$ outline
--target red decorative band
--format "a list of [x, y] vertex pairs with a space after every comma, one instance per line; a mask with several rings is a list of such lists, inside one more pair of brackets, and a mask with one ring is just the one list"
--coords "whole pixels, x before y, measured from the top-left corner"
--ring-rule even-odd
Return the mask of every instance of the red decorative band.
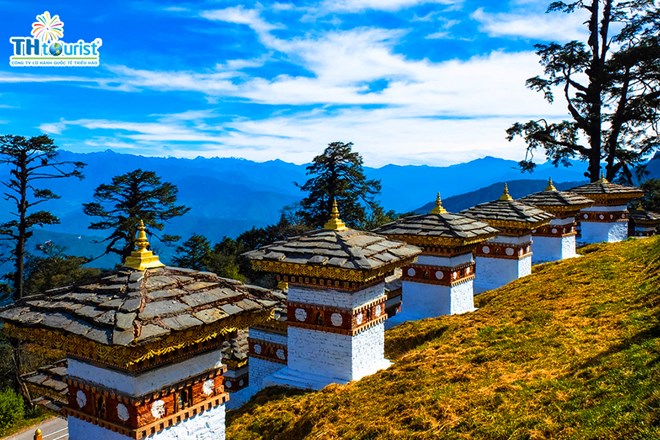
[[226, 377], [224, 379], [224, 383], [225, 389], [231, 393], [241, 390], [249, 385], [249, 378], [247, 373], [234, 377], [230, 378]]
[[610, 223], [613, 222], [628, 222], [628, 212], [626, 211], [607, 212], [607, 211], [600, 212], [596, 211], [590, 211], [586, 212], [581, 212], [577, 218], [582, 222]]
[[68, 406], [62, 409], [63, 413], [135, 439], [141, 439], [181, 422], [204, 411], [225, 403], [228, 399], [228, 394], [224, 392], [222, 368], [170, 386], [141, 397], [134, 397], [75, 378], [67, 377], [68, 391]]
[[383, 322], [388, 318], [385, 309], [386, 296], [381, 297], [355, 309], [344, 309], [312, 304], [288, 302], [287, 319], [289, 326], [349, 335], [353, 336], [365, 330]]
[[476, 255], [480, 257], [504, 259], [513, 259], [518, 260], [531, 255], [531, 242], [520, 244], [488, 242], [479, 245], [476, 251]]
[[575, 229], [574, 224], [567, 224], [565, 225], [549, 225], [540, 227], [532, 231], [533, 236], [548, 237], [561, 238], [576, 235], [577, 233]]
[[456, 267], [436, 266], [428, 265], [414, 264], [403, 267], [402, 272], [402, 280], [412, 282], [448, 286], [453, 286], [475, 279], [475, 263], [471, 262]]
[[249, 356], [272, 362], [280, 363], [286, 365], [288, 356], [288, 350], [286, 345], [269, 342], [258, 339], [248, 338], [249, 346]]

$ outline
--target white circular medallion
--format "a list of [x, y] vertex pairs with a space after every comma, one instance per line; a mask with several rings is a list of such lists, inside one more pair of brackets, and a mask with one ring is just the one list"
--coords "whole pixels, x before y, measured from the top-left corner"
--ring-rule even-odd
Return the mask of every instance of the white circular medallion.
[[156, 419], [158, 419], [162, 418], [165, 414], [166, 410], [165, 406], [165, 402], [161, 400], [154, 401], [151, 407], [151, 412], [152, 416]]
[[443, 279], [444, 275], [444, 272], [440, 270], [439, 270], [435, 272], [435, 275], [436, 279], [440, 280]]
[[231, 389], [232, 388], [232, 384], [231, 381], [227, 381], [225, 384], [225, 386], [227, 389]]
[[375, 313], [376, 317], [379, 317], [381, 315], [382, 311], [381, 304], [377, 305], [375, 309]]
[[469, 274], [471, 272], [471, 268], [469, 267], [467, 267], [466, 270], [466, 274]]
[[243, 386], [245, 382], [244, 381], [242, 378], [239, 382], [239, 386]]
[[331, 322], [333, 326], [337, 326], [337, 327], [342, 325], [343, 321], [341, 314], [337, 313], [333, 313], [331, 316]]
[[514, 250], [511, 248], [506, 248], [505, 252], [506, 254], [506, 255], [510, 256], [514, 255]]
[[604, 215], [602, 214], [600, 214], [599, 217], [599, 219], [603, 220], [604, 219]]
[[307, 317], [307, 314], [305, 310], [301, 308], [297, 308], [295, 311], [295, 316], [298, 321], [305, 321]]
[[489, 254], [490, 250], [489, 246], [483, 246], [482, 251], [485, 254]]
[[284, 360], [285, 358], [285, 354], [284, 350], [280, 348], [276, 351], [276, 355], [279, 359]]
[[87, 398], [85, 393], [81, 390], [78, 390], [76, 394], [76, 401], [78, 405], [81, 409], [85, 406], [87, 402]]
[[416, 270], [413, 268], [408, 268], [407, 273], [408, 276], [413, 277], [416, 275]]
[[555, 228], [553, 228], [551, 231], [552, 234], [555, 234], [559, 231]]
[[122, 403], [118, 403], [116, 408], [117, 412], [117, 416], [120, 420], [124, 422], [128, 420], [129, 418], [129, 413], [127, 407]]
[[213, 379], [209, 379], [209, 380], [204, 381], [202, 390], [205, 396], [209, 396], [214, 393], [215, 384]]
[[588, 219], [588, 214], [584, 214], [583, 217], [584, 219]]
[[253, 347], [255, 353], [257, 354], [261, 354], [262, 350], [260, 344], [255, 344]]
[[363, 321], [363, 316], [362, 312], [361, 312], [357, 314], [355, 320], [356, 318], [356, 321], [357, 325], [361, 325]]

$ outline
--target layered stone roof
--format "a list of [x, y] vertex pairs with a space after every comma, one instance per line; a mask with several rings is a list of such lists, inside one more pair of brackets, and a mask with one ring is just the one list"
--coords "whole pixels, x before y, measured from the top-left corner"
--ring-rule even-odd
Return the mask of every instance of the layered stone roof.
[[436, 206], [431, 213], [406, 217], [385, 225], [374, 230], [374, 232], [414, 244], [429, 245], [461, 246], [484, 241], [497, 235], [497, 230], [486, 223], [473, 218], [458, 214], [449, 213], [443, 209], [438, 195]]
[[52, 290], [40, 295], [28, 297], [0, 311], [0, 319], [16, 327], [27, 327], [31, 330], [41, 329], [77, 336], [98, 344], [110, 346], [137, 346], [176, 333], [191, 330], [200, 332], [203, 327], [219, 325], [231, 327], [252, 315], [268, 315], [277, 302], [269, 290], [254, 286], [245, 285], [237, 281], [223, 278], [211, 273], [171, 267], [162, 267], [143, 271], [124, 268], [103, 275], [91, 282]]
[[531, 230], [549, 223], [554, 216], [548, 212], [527, 204], [512, 199], [508, 192], [506, 184], [504, 194], [497, 200], [480, 204], [462, 211], [460, 213], [486, 222], [491, 226], [501, 230]]
[[310, 231], [302, 235], [283, 240], [243, 254], [251, 260], [256, 269], [283, 274], [302, 275], [308, 274], [314, 276], [354, 281], [366, 281], [373, 272], [386, 271], [411, 259], [422, 252], [419, 248], [372, 233], [345, 228], [335, 230], [323, 229]]
[[598, 204], [609, 204], [622, 202], [624, 203], [632, 199], [643, 197], [644, 192], [638, 188], [611, 183], [606, 178], [601, 178], [599, 181], [572, 188], [571, 192], [583, 195], [592, 199]]
[[548, 186], [544, 191], [535, 193], [519, 199], [520, 202], [537, 207], [552, 213], [559, 213], [565, 211], [576, 211], [594, 204], [593, 200], [574, 192], [564, 191], [560, 191], [555, 188], [551, 179]]
[[651, 211], [647, 211], [640, 208], [638, 208], [629, 212], [629, 218], [633, 220], [636, 224], [645, 225], [655, 225], [660, 224], [660, 214]]

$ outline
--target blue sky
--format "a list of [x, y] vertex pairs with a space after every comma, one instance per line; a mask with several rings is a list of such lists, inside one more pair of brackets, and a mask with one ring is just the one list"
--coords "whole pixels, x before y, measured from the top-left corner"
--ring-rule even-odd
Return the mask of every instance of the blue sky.
[[[453, 0], [348, 0], [296, 2], [166, 1], [28, 1], [0, 0], [0, 12], [5, 19], [0, 41], [0, 101], [0, 133], [31, 135], [49, 133], [63, 149], [80, 152], [106, 150], [154, 156], [199, 157], [242, 157], [259, 161], [279, 159], [297, 163], [307, 163], [331, 141], [352, 141], [368, 166], [381, 166], [388, 163], [442, 165], [463, 162], [488, 155], [519, 160], [524, 156], [524, 145], [505, 141], [505, 129], [514, 122], [543, 117], [553, 119], [564, 118], [565, 108], [560, 101], [551, 106], [523, 86], [526, 78], [542, 73], [533, 50], [533, 43], [580, 38], [583, 33], [580, 17], [545, 13], [547, 2], [526, 0], [491, 1]], [[64, 21], [64, 41], [103, 39], [99, 68], [10, 67], [11, 36], [28, 36], [36, 16], [46, 10]]]

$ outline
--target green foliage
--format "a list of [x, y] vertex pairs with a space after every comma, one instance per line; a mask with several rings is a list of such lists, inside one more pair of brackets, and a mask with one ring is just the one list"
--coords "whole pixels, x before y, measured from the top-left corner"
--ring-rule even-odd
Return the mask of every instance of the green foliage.
[[122, 175], [113, 177], [111, 184], [101, 184], [94, 190], [94, 202], [83, 204], [84, 214], [94, 217], [101, 217], [100, 221], [91, 223], [89, 229], [110, 231], [110, 235], [103, 241], [107, 243], [105, 254], [112, 253], [120, 255], [122, 260], [129, 256], [134, 247], [133, 241], [136, 234], [139, 221], [143, 220], [149, 232], [165, 244], [170, 244], [179, 240], [178, 236], [167, 235], [157, 236], [153, 230], [162, 231], [164, 228], [164, 222], [186, 213], [191, 209], [182, 205], [176, 205], [178, 188], [169, 182], [162, 182], [155, 172], [138, 169]]
[[333, 142], [329, 144], [322, 154], [315, 157], [312, 164], [307, 167], [307, 175], [314, 176], [298, 187], [309, 194], [300, 203], [300, 209], [298, 213], [304, 224], [310, 228], [320, 227], [328, 220], [334, 199], [337, 202], [342, 220], [351, 227], [364, 227], [368, 219], [367, 211], [372, 213], [382, 209], [373, 197], [381, 191], [380, 181], [367, 179], [364, 174], [362, 166], [362, 157], [356, 152], [352, 151], [352, 143]]
[[60, 160], [58, 148], [50, 137], [44, 135], [28, 138], [20, 136], [6, 135], [0, 137], [0, 164], [8, 164], [11, 169], [9, 177], [1, 182], [5, 188], [4, 197], [16, 206], [12, 213], [16, 219], [0, 224], [0, 236], [14, 244], [9, 259], [14, 260], [13, 286], [15, 300], [24, 297], [24, 286], [25, 244], [32, 235], [34, 227], [60, 223], [59, 219], [49, 211], [34, 209], [37, 205], [60, 197], [48, 189], [36, 186], [45, 180], [73, 177], [83, 179], [82, 170], [85, 164]]
[[644, 197], [640, 200], [644, 209], [653, 212], [660, 213], [660, 179], [650, 179], [640, 185], [640, 189], [642, 189], [645, 193]]
[[11, 389], [7, 388], [0, 392], [0, 429], [3, 429], [16, 423], [23, 419], [25, 413], [23, 397], [19, 395]]
[[87, 258], [67, 255], [65, 248], [49, 241], [39, 245], [36, 248], [41, 255], [36, 255], [28, 254], [26, 261], [25, 272], [25, 295], [41, 294], [50, 289], [70, 285], [90, 278], [98, 275], [101, 271], [96, 268], [86, 268], [82, 265], [89, 261]]
[[568, 159], [576, 158], [589, 163], [585, 176], [594, 182], [600, 178], [601, 158], [606, 162], [606, 177], [612, 181], [617, 177], [630, 183], [635, 172], [639, 174], [643, 171], [643, 163], [660, 146], [660, 138], [657, 125], [660, 120], [660, 9], [653, 0], [618, 1], [614, 0], [593, 0], [568, 3], [554, 1], [547, 12], [582, 13], [588, 17], [585, 23], [588, 35], [586, 42], [572, 41], [565, 44], [552, 43], [534, 45], [545, 75], [527, 79], [527, 87], [543, 94], [547, 102], [554, 103], [555, 93], [560, 92], [568, 107], [571, 119], [558, 122], [550, 122], [544, 119], [515, 124], [507, 130], [509, 141], [521, 136], [527, 144], [527, 156], [520, 164], [523, 171], [531, 171], [535, 166], [532, 160], [536, 151], [541, 149], [555, 165], [569, 165]]
[[209, 262], [211, 255], [211, 247], [207, 238], [198, 234], [194, 234], [181, 245], [176, 248], [176, 254], [172, 261], [174, 266], [188, 268], [203, 271], [208, 270]]

